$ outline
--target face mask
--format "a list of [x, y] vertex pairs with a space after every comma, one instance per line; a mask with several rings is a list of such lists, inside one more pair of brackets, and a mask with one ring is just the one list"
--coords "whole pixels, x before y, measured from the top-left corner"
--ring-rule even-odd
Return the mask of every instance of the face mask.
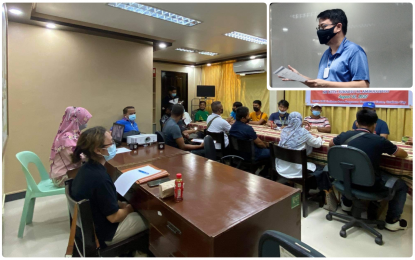
[[114, 158], [116, 154], [116, 146], [117, 145], [113, 144], [108, 148], [106, 148], [109, 154], [110, 155], [103, 155], [106, 161], [108, 161]]
[[87, 124], [84, 124], [79, 126], [79, 130], [81, 131], [86, 128], [87, 128]]
[[136, 118], [136, 114], [131, 114], [133, 115], [129, 115], [129, 119], [130, 121], [134, 121]]
[[279, 114], [283, 114], [282, 115], [286, 114], [286, 111], [282, 112], [283, 111], [279, 110]]
[[319, 116], [321, 112], [319, 111], [314, 110], [313, 112], [312, 110], [312, 114], [315, 116]]
[[253, 109], [256, 113], [257, 112], [260, 110], [258, 107], [254, 107]]
[[176, 93], [172, 93], [171, 95], [172, 97], [176, 97], [177, 94]]
[[234, 112], [236, 112], [236, 109], [234, 108], [231, 110]]
[[317, 33], [320, 43], [321, 44], [326, 44], [338, 33], [334, 33], [334, 28], [337, 26], [333, 26], [332, 28], [325, 30], [318, 30]]

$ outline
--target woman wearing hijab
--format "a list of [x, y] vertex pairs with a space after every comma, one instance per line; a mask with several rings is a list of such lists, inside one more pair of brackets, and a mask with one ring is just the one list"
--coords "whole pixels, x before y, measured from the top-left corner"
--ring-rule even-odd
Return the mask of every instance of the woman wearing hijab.
[[[280, 141], [278, 145], [281, 147], [293, 150], [300, 150], [305, 149], [308, 156], [312, 151], [313, 147], [318, 148], [324, 143], [320, 137], [314, 137], [309, 131], [302, 127], [303, 119], [300, 113], [296, 112], [289, 113], [288, 124], [281, 132]], [[288, 179], [298, 178], [302, 178], [302, 165], [288, 162], [280, 159], [276, 159], [276, 169], [280, 175]], [[307, 161], [307, 170], [316, 177], [317, 185], [320, 191], [327, 190], [331, 187], [329, 177], [326, 172], [322, 172], [324, 167], [319, 165], [317, 166], [313, 163]]]
[[77, 141], [81, 133], [81, 131], [87, 127], [87, 123], [92, 116], [85, 108], [79, 107], [67, 107], [64, 114], [52, 146], [51, 151], [50, 160], [52, 161], [49, 175], [55, 187], [64, 187], [64, 182], [68, 179], [67, 172], [80, 167], [82, 163], [72, 163], [71, 159], [71, 155], [76, 147]]

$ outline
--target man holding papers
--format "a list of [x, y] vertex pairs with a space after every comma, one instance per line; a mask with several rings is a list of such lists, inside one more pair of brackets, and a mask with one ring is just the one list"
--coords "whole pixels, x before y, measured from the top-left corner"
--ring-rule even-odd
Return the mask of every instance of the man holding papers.
[[290, 81], [295, 80], [301, 82], [309, 87], [316, 88], [368, 88], [370, 84], [368, 62], [366, 53], [360, 46], [348, 40], [345, 36], [347, 32], [347, 18], [343, 10], [339, 9], [334, 9], [321, 12], [317, 17], [319, 21], [317, 32], [320, 44], [325, 44], [330, 47], [324, 53], [320, 61], [317, 79], [310, 78], [301, 74], [294, 68], [288, 65], [288, 69], [307, 80], [303, 81], [285, 77], [276, 72], [283, 81]]

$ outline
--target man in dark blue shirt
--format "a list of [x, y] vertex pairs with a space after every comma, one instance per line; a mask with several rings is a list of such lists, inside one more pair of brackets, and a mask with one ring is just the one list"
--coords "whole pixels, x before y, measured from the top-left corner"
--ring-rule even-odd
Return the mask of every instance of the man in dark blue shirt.
[[[239, 107], [236, 111], [236, 122], [232, 126], [229, 132], [229, 135], [241, 140], [253, 140], [255, 144], [255, 160], [259, 160], [266, 159], [270, 157], [269, 143], [264, 142], [258, 138], [256, 133], [252, 127], [252, 126], [248, 125], [249, 119], [250, 121], [249, 114], [249, 109], [246, 107]], [[248, 160], [251, 159], [248, 154], [242, 154], [243, 158]]]
[[[404, 150], [398, 147], [386, 139], [377, 135], [373, 134], [378, 117], [375, 112], [364, 109], [356, 113], [357, 121], [357, 129], [353, 131], [343, 132], [332, 140], [329, 145], [331, 147], [335, 145], [342, 145], [351, 137], [360, 133], [367, 133], [350, 141], [348, 145], [359, 149], [366, 153], [371, 161], [375, 172], [376, 178], [374, 186], [370, 187], [364, 187], [358, 186], [358, 189], [372, 191], [381, 191], [385, 189], [385, 184], [391, 176], [386, 172], [382, 171], [380, 167], [381, 157], [383, 153], [386, 153], [401, 158], [406, 158], [407, 154]], [[396, 192], [395, 195], [388, 205], [388, 211], [386, 217], [386, 227], [388, 230], [395, 231], [402, 229], [406, 229], [407, 225], [406, 220], [400, 219], [406, 199], [406, 194], [408, 189], [406, 184], [403, 180], [399, 179], [395, 185]], [[345, 211], [351, 211], [352, 202], [343, 196], [342, 199], [342, 209]]]
[[289, 121], [288, 120], [289, 114], [287, 111], [289, 107], [289, 103], [285, 100], [280, 100], [278, 103], [278, 105], [279, 111], [275, 113], [272, 113], [268, 120], [267, 125], [271, 127], [275, 127], [277, 126], [281, 128], [283, 128], [288, 125]]
[[[389, 131], [388, 126], [386, 122], [380, 119], [378, 119], [376, 123], [376, 127], [374, 133], [374, 134], [379, 135], [388, 139]], [[374, 102], [365, 102], [362, 107], [363, 109], [370, 110], [376, 112], [376, 107]], [[357, 129], [356, 122], [357, 121], [355, 121], [352, 128], [355, 130]]]

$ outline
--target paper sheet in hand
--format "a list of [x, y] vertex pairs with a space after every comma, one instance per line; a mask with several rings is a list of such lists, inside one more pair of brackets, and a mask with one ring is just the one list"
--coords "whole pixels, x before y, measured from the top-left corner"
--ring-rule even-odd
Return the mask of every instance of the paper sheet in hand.
[[[204, 141], [204, 139], [200, 139], [197, 138], [193, 139], [190, 141], [197, 143], [203, 143]], [[215, 145], [216, 143], [216, 141], [214, 140]]]
[[170, 100], [169, 103], [176, 104], [177, 104], [179, 99], [177, 98]]
[[[142, 178], [150, 176], [159, 172], [161, 171], [155, 169], [150, 166], [146, 166], [144, 167], [138, 168], [124, 173], [116, 180], [114, 184], [116, 188], [116, 191], [122, 196], [124, 196], [134, 183], [138, 180]], [[147, 173], [143, 173], [138, 170], [140, 170], [145, 172]]]
[[305, 82], [307, 79], [295, 73], [288, 69], [283, 66], [280, 67], [280, 68], [276, 70], [273, 74], [275, 74], [284, 78], [292, 80], [301, 82]]
[[130, 152], [132, 151], [126, 148], [122, 147], [121, 148], [117, 148], [116, 150], [116, 154], [124, 153], [129, 152]]
[[192, 120], [190, 116], [187, 112], [184, 112], [184, 121], [187, 126], [190, 122], [192, 122]]

